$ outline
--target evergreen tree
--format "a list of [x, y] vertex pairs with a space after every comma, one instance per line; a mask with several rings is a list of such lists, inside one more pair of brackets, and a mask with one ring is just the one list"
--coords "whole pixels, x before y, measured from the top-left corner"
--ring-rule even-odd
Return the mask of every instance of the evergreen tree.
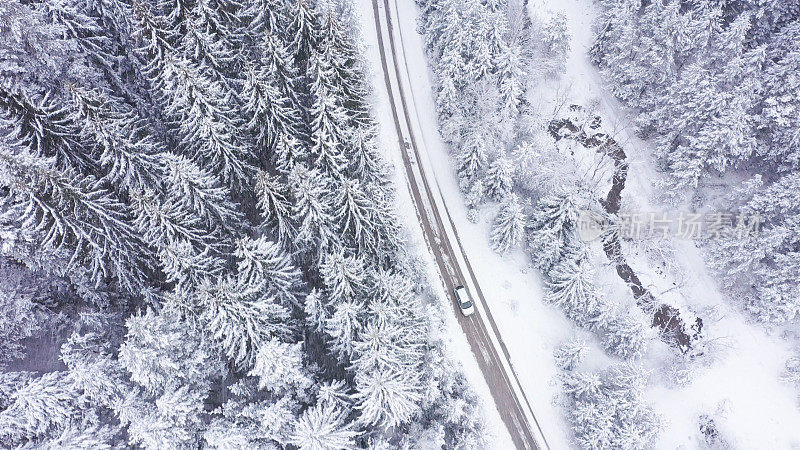
[[546, 295], [546, 300], [561, 307], [569, 317], [579, 323], [588, 325], [601, 314], [602, 306], [597, 289], [594, 284], [594, 271], [589, 261], [584, 257], [566, 257], [554, 266], [549, 272], [549, 290]]
[[346, 256], [343, 250], [339, 250], [338, 252], [327, 254], [320, 268], [320, 273], [327, 292], [328, 296], [334, 304], [349, 300], [353, 300], [359, 297], [364, 288], [365, 279], [364, 266], [364, 261], [359, 258], [352, 256]]
[[168, 247], [172, 244], [178, 242], [185, 242], [192, 246], [195, 253], [199, 254], [210, 250], [212, 256], [218, 255], [219, 250], [219, 235], [214, 235], [202, 226], [200, 218], [181, 208], [179, 204], [163, 202], [154, 191], [136, 191], [132, 193], [132, 204], [137, 214], [134, 222], [137, 228], [147, 242], [160, 250]]
[[199, 286], [195, 294], [197, 303], [201, 310], [198, 321], [208, 330], [227, 358], [239, 367], [250, 367], [254, 362], [259, 348], [274, 336], [285, 337], [289, 331], [286, 325], [290, 317], [287, 307], [277, 302], [263, 286], [252, 286], [247, 283], [248, 279], [240, 275], [236, 277], [228, 277], [214, 283], [207, 281]]
[[332, 57], [326, 55], [330, 48], [326, 45], [322, 50], [313, 53], [309, 70], [310, 74], [312, 105], [309, 112], [310, 116], [311, 145], [309, 151], [310, 158], [317, 170], [335, 177], [340, 175], [346, 167], [346, 160], [344, 156], [343, 147], [345, 134], [344, 127], [347, 117], [332, 80], [333, 72], [328, 60]]
[[292, 222], [292, 206], [290, 202], [290, 195], [289, 188], [276, 177], [271, 176], [263, 171], [259, 171], [256, 177], [255, 189], [261, 214], [264, 219], [264, 225], [273, 231], [275, 236], [280, 242], [287, 243], [294, 237], [296, 232]]
[[380, 223], [375, 220], [376, 213], [373, 207], [375, 203], [362, 188], [359, 182], [351, 179], [341, 179], [336, 185], [331, 202], [342, 236], [346, 236], [357, 248], [363, 251], [374, 251], [376, 228]]
[[512, 194], [506, 198], [493, 223], [490, 239], [493, 249], [500, 253], [504, 253], [521, 242], [527, 222], [527, 218], [517, 196]]
[[3, 367], [12, 360], [22, 358], [25, 354], [24, 339], [31, 337], [44, 325], [45, 313], [37, 303], [37, 288], [24, 278], [32, 275], [19, 265], [0, 257], [0, 309], [4, 315], [0, 323], [0, 367]]
[[492, 161], [485, 178], [485, 185], [487, 194], [496, 201], [501, 201], [512, 191], [513, 185], [514, 168], [511, 161], [505, 157], [501, 156]]
[[569, 401], [569, 418], [576, 436], [577, 443], [581, 448], [620, 447], [635, 449], [644, 449], [649, 447], [657, 436], [661, 426], [660, 419], [644, 401], [643, 390], [646, 384], [648, 373], [641, 368], [633, 365], [621, 364], [599, 373], [567, 373], [562, 378]]
[[143, 271], [153, 269], [152, 263], [145, 261], [146, 247], [131, 224], [131, 212], [112, 194], [103, 188], [101, 183], [91, 177], [82, 177], [69, 169], [59, 170], [54, 168], [53, 160], [38, 158], [22, 149], [14, 150], [6, 146], [0, 148], [0, 182], [8, 192], [8, 199], [3, 206], [3, 220], [12, 223], [49, 252], [71, 251], [70, 265], [85, 264], [89, 269], [95, 281], [114, 275], [123, 288], [135, 293], [146, 277]]
[[348, 158], [350, 162], [349, 166], [346, 172], [350, 176], [365, 183], [369, 183], [380, 184], [385, 182], [386, 178], [386, 169], [382, 161], [377, 147], [376, 136], [376, 130], [371, 126], [369, 127], [357, 127], [351, 130], [348, 138], [349, 146], [348, 145], [349, 153]]
[[363, 314], [363, 305], [356, 300], [347, 299], [333, 305], [331, 315], [325, 320], [324, 327], [325, 331], [332, 341], [332, 348], [339, 356], [340, 360], [344, 360], [352, 354], [356, 336], [357, 336], [361, 326]]
[[148, 309], [145, 313], [132, 316], [126, 322], [127, 333], [124, 342], [120, 348], [119, 361], [129, 373], [131, 380], [141, 387], [145, 392], [158, 394], [183, 385], [196, 384], [208, 388], [210, 380], [221, 374], [222, 364], [211, 352], [208, 344], [199, 333], [193, 330], [178, 318], [167, 314], [160, 314]]
[[157, 185], [158, 167], [157, 154], [161, 151], [158, 145], [141, 125], [136, 123], [136, 114], [132, 111], [122, 111], [121, 107], [108, 100], [99, 91], [91, 91], [75, 86], [70, 86], [73, 109], [67, 117], [68, 120], [80, 126], [80, 136], [82, 140], [96, 143], [100, 155], [99, 162], [104, 171], [103, 179], [114, 185], [118, 185], [127, 190], [153, 188]]
[[292, 108], [289, 99], [284, 97], [280, 89], [276, 84], [266, 67], [262, 67], [260, 70], [248, 69], [241, 98], [245, 99], [244, 109], [249, 118], [247, 126], [255, 138], [256, 145], [260, 150], [263, 160], [276, 159], [275, 148], [282, 136], [292, 136], [297, 134], [297, 123], [299, 119], [296, 110]]
[[252, 164], [254, 158], [249, 149], [241, 140], [236, 131], [240, 121], [235, 117], [235, 111], [228, 102], [223, 87], [200, 70], [196, 64], [184, 58], [169, 55], [165, 59], [159, 74], [158, 84], [167, 112], [178, 124], [185, 153], [194, 160], [199, 160], [212, 173], [220, 174], [225, 182], [240, 188], [247, 186], [254, 171]]
[[356, 373], [356, 380], [357, 391], [354, 397], [356, 401], [356, 409], [360, 410], [359, 422], [364, 425], [379, 425], [390, 427], [402, 425], [413, 418], [419, 411], [419, 394], [414, 388], [416, 381], [413, 374], [406, 372], [399, 373], [389, 369], [385, 369], [367, 373]]
[[588, 349], [586, 344], [583, 340], [573, 339], [566, 342], [557, 348], [554, 353], [556, 364], [562, 370], [570, 371], [576, 368], [582, 361]]
[[311, 3], [307, 0], [298, 0], [290, 12], [291, 21], [287, 28], [287, 33], [291, 37], [289, 49], [294, 56], [298, 67], [304, 67], [306, 61], [310, 60], [311, 51], [316, 48], [319, 24], [318, 19], [312, 8]]
[[470, 181], [477, 179], [482, 173], [486, 166], [488, 158], [487, 152], [488, 152], [484, 138], [476, 133], [471, 133], [465, 140], [462, 149], [457, 157], [458, 164], [457, 168], [458, 174], [461, 180]]
[[0, 440], [7, 446], [22, 446], [28, 441], [35, 441], [58, 433], [66, 428], [74, 420], [78, 420], [80, 416], [80, 411], [77, 404], [77, 396], [73, 389], [70, 381], [65, 372], [50, 372], [36, 378], [31, 379], [17, 390], [10, 398], [10, 405], [0, 413]]
[[650, 327], [641, 315], [630, 313], [621, 315], [609, 321], [604, 327], [605, 332], [603, 346], [610, 352], [626, 359], [634, 359], [643, 356], [647, 349], [647, 338]]
[[259, 288], [279, 302], [285, 305], [297, 303], [298, 290], [302, 284], [299, 270], [293, 264], [289, 255], [287, 255], [279, 245], [262, 237], [256, 240], [245, 238], [238, 241], [234, 255], [239, 259], [238, 266], [238, 276], [242, 279], [244, 284], [253, 288]]
[[7, 89], [0, 84], [0, 120], [3, 126], [0, 132], [7, 143], [13, 147], [27, 148], [30, 153], [41, 158], [54, 158], [58, 168], [70, 168], [75, 170], [96, 172], [95, 156], [91, 149], [84, 146], [81, 142], [79, 128], [74, 121], [69, 120], [67, 109], [58, 105], [56, 97], [50, 90], [39, 96], [31, 96], [20, 90]]
[[292, 219], [298, 230], [295, 243], [298, 247], [306, 249], [317, 249], [317, 254], [321, 255], [330, 246], [336, 242], [335, 236], [334, 222], [327, 194], [330, 190], [330, 181], [315, 170], [311, 170], [299, 165], [293, 169], [289, 177], [289, 184], [294, 202], [292, 206]]
[[319, 405], [307, 409], [295, 424], [291, 439], [292, 444], [303, 450], [319, 450], [348, 449], [356, 448], [354, 439], [357, 435], [352, 426], [347, 421], [346, 413], [331, 405]]
[[578, 198], [573, 194], [551, 194], [541, 199], [539, 203], [530, 216], [528, 243], [530, 250], [536, 257], [535, 261], [538, 266], [546, 271], [563, 258], [572, 244], [576, 241], [574, 233], [578, 215]]
[[495, 57], [495, 65], [497, 66], [499, 82], [499, 90], [503, 109], [513, 115], [517, 113], [525, 101], [524, 97], [525, 91], [524, 81], [526, 77], [525, 60], [521, 52], [521, 47], [510, 45], [504, 47], [500, 53]]
[[272, 392], [278, 395], [282, 395], [288, 390], [298, 390], [303, 391], [309, 389], [313, 382], [303, 365], [301, 343], [293, 344], [288, 344], [273, 338], [259, 347], [253, 368], [249, 373], [250, 376], [255, 376], [259, 378], [258, 387]]
[[167, 198], [169, 202], [178, 205], [182, 210], [190, 212], [201, 220], [202, 225], [211, 229], [219, 228], [228, 232], [239, 230], [244, 226], [244, 218], [232, 200], [232, 193], [215, 177], [187, 158], [180, 155], [169, 153], [161, 153], [159, 157], [167, 187]]

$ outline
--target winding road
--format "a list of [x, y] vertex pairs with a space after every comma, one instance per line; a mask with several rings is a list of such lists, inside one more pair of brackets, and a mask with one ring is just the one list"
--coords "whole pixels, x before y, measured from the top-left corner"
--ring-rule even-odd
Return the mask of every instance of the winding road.
[[[498, 411], [516, 447], [520, 449], [549, 449], [529, 402], [510, 363], [509, 355], [495, 322], [491, 315], [475, 275], [459, 239], [458, 234], [430, 166], [410, 84], [409, 68], [406, 62], [401, 29], [393, 27], [393, 14], [397, 17], [397, 0], [372, 0], [373, 10], [384, 79], [388, 93], [392, 115], [410, 192], [426, 242], [434, 258], [445, 290], [455, 311], [456, 316], [486, 381]], [[476, 307], [476, 313], [466, 318], [461, 314], [454, 296], [454, 288], [462, 285], [468, 287]]]

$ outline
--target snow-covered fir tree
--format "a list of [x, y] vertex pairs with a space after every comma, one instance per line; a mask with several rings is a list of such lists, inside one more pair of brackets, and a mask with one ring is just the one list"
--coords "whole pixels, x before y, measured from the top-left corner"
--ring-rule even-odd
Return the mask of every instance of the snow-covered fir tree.
[[507, 196], [494, 220], [490, 237], [491, 244], [494, 250], [500, 253], [504, 253], [521, 242], [525, 232], [525, 228], [527, 224], [527, 216], [519, 199], [514, 193]]

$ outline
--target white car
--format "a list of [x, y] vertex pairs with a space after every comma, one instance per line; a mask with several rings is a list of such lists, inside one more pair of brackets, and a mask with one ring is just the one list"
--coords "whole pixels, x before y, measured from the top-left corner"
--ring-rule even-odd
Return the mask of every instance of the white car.
[[468, 292], [464, 286], [457, 286], [454, 291], [456, 298], [462, 313], [465, 316], [471, 316], [474, 312], [474, 306], [471, 300], [470, 296]]

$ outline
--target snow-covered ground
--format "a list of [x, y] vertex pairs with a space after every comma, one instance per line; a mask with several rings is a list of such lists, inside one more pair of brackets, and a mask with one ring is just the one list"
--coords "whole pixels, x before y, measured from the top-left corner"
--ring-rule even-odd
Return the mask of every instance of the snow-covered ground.
[[[699, 249], [690, 241], [673, 240], [672, 270], [662, 270], [640, 247], [627, 247], [628, 260], [648, 288], [663, 300], [704, 317], [709, 357], [687, 366], [694, 373], [687, 384], [675, 384], [669, 368], [674, 363], [663, 345], [656, 343], [644, 361], [655, 373], [647, 396], [666, 423], [656, 448], [703, 448], [697, 419], [702, 413], [714, 418], [723, 439], [734, 448], [793, 448], [800, 445], [800, 412], [796, 390], [778, 380], [785, 361], [791, 354], [793, 342], [782, 333], [768, 333], [723, 299], [712, 276], [706, 270]], [[554, 377], [557, 372], [552, 355], [553, 349], [568, 338], [580, 333], [557, 309], [543, 303], [541, 279], [522, 250], [500, 257], [489, 248], [488, 231], [495, 207], [483, 208], [477, 225], [470, 222], [447, 149], [438, 134], [430, 78], [420, 36], [416, 32], [417, 11], [412, 1], [399, 3], [399, 24], [406, 57], [411, 68], [413, 97], [423, 129], [422, 138], [436, 172], [436, 178], [470, 259], [510, 354], [512, 362], [552, 449], [569, 447], [569, 434], [562, 410], [552, 403], [559, 389]], [[564, 76], [557, 80], [540, 83], [531, 100], [546, 110], [564, 95], [570, 104], [593, 105], [617, 141], [625, 147], [631, 165], [622, 203], [642, 211], [668, 210], [659, 201], [653, 182], [658, 176], [653, 167], [650, 147], [632, 134], [631, 115], [604, 88], [601, 77], [585, 55], [592, 40], [591, 22], [597, 11], [590, 0], [530, 0], [530, 15], [545, 18], [557, 12], [564, 12], [572, 39]], [[373, 74], [377, 117], [382, 117], [381, 140], [387, 158], [398, 168], [402, 167], [382, 76], [370, 0], [359, 0], [362, 24]], [[492, 404], [488, 388], [455, 319], [450, 314], [447, 328], [453, 342], [451, 347], [487, 407], [488, 420], [496, 435], [495, 448], [511, 448], [510, 441]], [[420, 228], [412, 225], [408, 233], [412, 250], [428, 264], [431, 284], [441, 290], [435, 267], [425, 245]], [[401, 169], [395, 171], [399, 211], [406, 223], [412, 224], [417, 220]], [[600, 349], [591, 353], [586, 365], [599, 367], [607, 362]], [[620, 283], [609, 269], [609, 284]]]
[[513, 448], [513, 444], [495, 406], [487, 384], [466, 339], [453, 313], [452, 307], [447, 299], [432, 256], [427, 247], [407, 185], [400, 150], [397, 146], [397, 136], [391, 113], [390, 105], [381, 67], [380, 56], [371, 0], [356, 0], [360, 25], [365, 43], [364, 53], [367, 58], [374, 91], [372, 100], [375, 115], [379, 120], [379, 143], [385, 159], [393, 166], [392, 178], [397, 191], [396, 207], [402, 223], [407, 224], [404, 230], [409, 252], [423, 262], [427, 270], [428, 278], [424, 284], [433, 287], [435, 297], [440, 300], [446, 321], [445, 335], [449, 338], [448, 349], [451, 353], [451, 360], [459, 362], [468, 380], [478, 394], [484, 407], [488, 428], [494, 448], [501, 449]]
[[[713, 417], [723, 439], [733, 448], [797, 448], [800, 444], [800, 414], [797, 391], [779, 380], [780, 373], [797, 340], [796, 335], [778, 330], [768, 333], [760, 324], [754, 323], [721, 296], [714, 279], [706, 270], [701, 253], [694, 242], [675, 239], [671, 241], [675, 249], [670, 258], [675, 270], [662, 270], [638, 248], [627, 248], [628, 261], [648, 288], [661, 299], [703, 317], [705, 338], [708, 343], [707, 357], [688, 367], [695, 373], [687, 384], [670, 383], [664, 369], [668, 364], [657, 346], [645, 360], [654, 371], [654, 380], [647, 396], [666, 421], [656, 448], [702, 448], [697, 419], [702, 413]], [[659, 177], [654, 168], [651, 146], [633, 136], [632, 114], [606, 92], [601, 77], [586, 55], [593, 39], [591, 24], [598, 10], [590, 0], [530, 0], [529, 13], [543, 18], [562, 11], [566, 17], [572, 40], [564, 75], [556, 82], [542, 84], [534, 95], [544, 104], [554, 101], [556, 93], [567, 93], [570, 103], [598, 106], [596, 110], [628, 154], [630, 165], [628, 180], [623, 195], [623, 204], [640, 211], [670, 211], [669, 207], [661, 203], [654, 182]]]

